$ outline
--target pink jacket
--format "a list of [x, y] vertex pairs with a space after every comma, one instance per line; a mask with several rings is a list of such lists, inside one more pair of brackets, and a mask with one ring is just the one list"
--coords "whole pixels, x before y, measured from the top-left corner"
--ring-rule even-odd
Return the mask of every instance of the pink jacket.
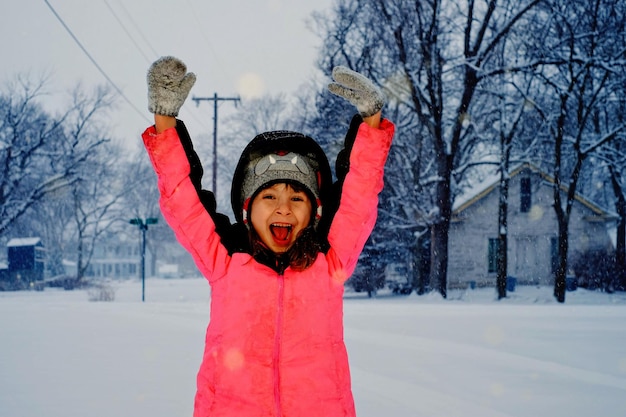
[[221, 243], [212, 219], [199, 200], [197, 192], [189, 178], [190, 167], [175, 129], [169, 129], [158, 136], [152, 126], [142, 136], [157, 175], [162, 213], [181, 243], [192, 255], [198, 267], [211, 285], [211, 316], [206, 335], [206, 346], [198, 375], [194, 417], [308, 417], [355, 416], [347, 354], [343, 338], [343, 285], [355, 268], [359, 255], [375, 224], [377, 213], [378, 196], [383, 186], [383, 169], [394, 132], [394, 124], [384, 119], [379, 130], [361, 123], [350, 157], [350, 170], [344, 182], [341, 201], [328, 235], [330, 248], [326, 254], [320, 253], [311, 268], [299, 272], [288, 269], [281, 275], [256, 261], [247, 253], [234, 253], [231, 257]]

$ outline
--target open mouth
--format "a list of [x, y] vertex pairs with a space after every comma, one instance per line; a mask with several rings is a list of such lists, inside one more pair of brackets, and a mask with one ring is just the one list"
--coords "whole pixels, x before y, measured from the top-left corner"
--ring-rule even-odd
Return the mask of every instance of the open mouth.
[[274, 239], [279, 242], [287, 242], [292, 230], [292, 226], [288, 224], [270, 224], [270, 231]]

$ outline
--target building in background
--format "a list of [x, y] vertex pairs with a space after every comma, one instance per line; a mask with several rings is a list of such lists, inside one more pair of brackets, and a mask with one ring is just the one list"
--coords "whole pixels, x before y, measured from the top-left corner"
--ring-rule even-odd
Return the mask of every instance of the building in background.
[[[553, 285], [558, 251], [558, 226], [554, 209], [553, 178], [530, 164], [524, 164], [511, 171], [509, 185], [507, 242], [508, 274], [518, 284]], [[474, 286], [495, 286], [497, 271], [496, 257], [498, 237], [499, 174], [482, 182], [479, 187], [457, 198], [453, 208], [453, 215], [449, 231], [448, 288]], [[610, 236], [611, 228], [615, 226], [617, 215], [603, 209], [578, 194], [575, 199], [569, 223], [569, 239], [568, 266], [572, 266], [578, 257], [589, 251], [610, 251], [615, 248]], [[568, 271], [574, 280], [574, 271]]]
[[6, 268], [0, 268], [0, 290], [37, 289], [43, 288], [45, 264], [45, 250], [40, 238], [36, 237], [29, 237], [27, 238], [12, 238], [7, 244], [7, 263]]

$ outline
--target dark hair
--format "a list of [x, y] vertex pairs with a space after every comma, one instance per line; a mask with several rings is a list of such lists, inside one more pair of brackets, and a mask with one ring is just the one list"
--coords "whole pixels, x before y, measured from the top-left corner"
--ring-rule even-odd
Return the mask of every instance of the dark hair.
[[[276, 254], [264, 245], [254, 228], [249, 228], [250, 244], [252, 255], [256, 260], [282, 272], [288, 266], [297, 271], [301, 271], [310, 267], [315, 261], [319, 253], [324, 251], [324, 245], [319, 238], [317, 233], [311, 225], [300, 232], [293, 245], [288, 251], [283, 254]], [[272, 265], [267, 261], [268, 257], [276, 261]], [[279, 265], [284, 263], [284, 268]]]

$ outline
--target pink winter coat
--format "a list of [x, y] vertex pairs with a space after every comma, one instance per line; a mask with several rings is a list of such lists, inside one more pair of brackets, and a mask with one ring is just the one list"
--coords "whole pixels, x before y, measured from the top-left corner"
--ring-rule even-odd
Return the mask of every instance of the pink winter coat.
[[383, 120], [379, 130], [361, 123], [350, 157], [350, 169], [344, 183], [339, 207], [327, 236], [331, 247], [326, 254], [320, 253], [312, 266], [300, 272], [287, 268], [283, 275], [257, 262], [248, 253], [234, 253], [231, 257], [220, 241], [211, 217], [201, 203], [189, 176], [190, 167], [175, 129], [170, 129], [158, 135], [152, 126], [142, 136], [157, 175], [162, 213], [181, 243], [192, 255], [198, 267], [211, 284], [211, 316], [206, 335], [206, 346], [198, 375], [194, 417], [324, 417], [355, 416], [347, 354], [343, 337], [343, 298], [344, 284], [355, 268], [359, 255], [375, 224], [377, 213], [378, 195], [383, 186], [383, 169], [395, 128], [391, 122]]

